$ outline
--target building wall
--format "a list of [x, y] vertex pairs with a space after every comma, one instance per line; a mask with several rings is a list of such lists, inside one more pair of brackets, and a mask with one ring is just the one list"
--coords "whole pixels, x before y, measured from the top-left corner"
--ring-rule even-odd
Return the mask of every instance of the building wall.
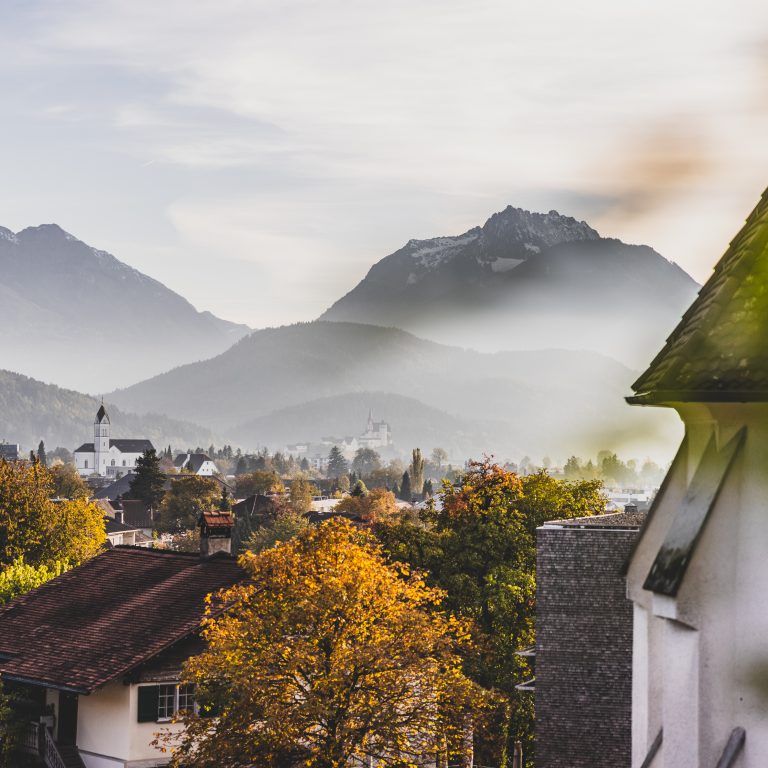
[[[652, 768], [677, 768], [681, 766], [716, 765], [734, 727], [746, 729], [746, 745], [738, 760], [738, 768], [763, 768], [768, 750], [768, 690], [761, 693], [755, 684], [759, 667], [768, 665], [768, 589], [768, 447], [768, 408], [767, 404], [681, 407], [686, 424], [687, 443], [670, 471], [670, 480], [633, 558], [627, 580], [629, 594], [635, 602], [636, 632], [633, 737], [633, 766], [639, 768], [655, 735], [663, 728], [663, 742]], [[746, 440], [727, 477], [706, 522], [676, 597], [666, 597], [643, 590], [643, 583], [666, 534], [679, 511], [684, 494], [702, 458], [706, 444], [714, 434], [721, 447], [745, 424], [747, 428]]]
[[631, 758], [632, 654], [632, 603], [626, 599], [624, 578], [621, 571], [637, 533], [636, 529], [612, 529], [545, 526], [537, 530], [537, 590], [535, 716], [536, 768], [622, 768], [629, 766]]
[[90, 695], [78, 697], [78, 729], [77, 744], [87, 768], [114, 768], [118, 766], [130, 768], [152, 768], [166, 765], [170, 759], [150, 744], [158, 732], [165, 729], [180, 730], [180, 726], [167, 723], [138, 723], [138, 685], [125, 685], [117, 680]]

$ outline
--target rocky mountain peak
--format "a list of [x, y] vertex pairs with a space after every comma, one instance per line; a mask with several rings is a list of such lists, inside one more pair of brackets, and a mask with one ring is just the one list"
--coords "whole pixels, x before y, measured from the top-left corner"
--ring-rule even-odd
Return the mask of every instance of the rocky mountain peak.
[[484, 237], [490, 244], [529, 243], [539, 249], [547, 248], [565, 242], [601, 239], [599, 233], [583, 221], [559, 214], [556, 210], [550, 210], [547, 214], [533, 212], [508, 205], [503, 211], [493, 214], [482, 227]]

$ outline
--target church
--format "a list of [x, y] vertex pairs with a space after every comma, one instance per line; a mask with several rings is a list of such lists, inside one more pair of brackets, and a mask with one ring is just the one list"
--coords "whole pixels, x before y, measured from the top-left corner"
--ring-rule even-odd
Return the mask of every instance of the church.
[[80, 477], [88, 477], [95, 474], [103, 477], [116, 478], [134, 470], [138, 459], [144, 452], [153, 448], [152, 443], [146, 439], [110, 439], [111, 422], [102, 402], [94, 421], [94, 442], [83, 444], [74, 451], [75, 464]]

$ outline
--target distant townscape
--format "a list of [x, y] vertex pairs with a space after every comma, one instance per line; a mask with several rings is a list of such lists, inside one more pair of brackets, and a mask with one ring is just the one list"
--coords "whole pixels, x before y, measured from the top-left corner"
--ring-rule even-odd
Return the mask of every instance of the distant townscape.
[[[15, 765], [53, 768], [265, 766], [325, 768], [396, 767], [602, 768], [710, 765], [757, 768], [768, 740], [761, 586], [764, 558], [766, 306], [762, 244], [768, 231], [768, 200], [765, 196], [649, 367], [619, 391], [629, 369], [596, 351], [481, 352], [446, 346], [367, 321], [391, 323], [389, 295], [399, 285], [413, 291], [409, 327], [420, 330], [429, 297], [456, 301], [454, 281], [471, 277], [476, 293], [464, 308], [479, 323], [478, 306], [505, 289], [512, 298], [532, 284], [537, 302], [564, 299], [548, 282], [564, 262], [634, 272], [640, 258], [649, 291], [655, 270], [678, 281], [675, 302], [691, 292], [693, 281], [652, 251], [604, 240], [583, 221], [508, 209], [460, 237], [413, 242], [375, 266], [361, 284], [316, 322], [251, 333], [217, 356], [162, 372], [97, 399], [7, 372], [5, 401], [25, 405], [3, 424], [0, 460], [0, 750]], [[613, 445], [630, 445], [654, 419], [645, 408], [610, 429], [602, 422], [627, 402], [678, 412], [686, 431], [679, 449], [673, 429], [664, 459], [626, 458]], [[508, 430], [507, 456], [472, 450]], [[520, 307], [494, 307], [508, 326]], [[32, 248], [23, 234], [5, 238], [15, 247]], [[576, 435], [590, 420], [599, 425], [587, 440]], [[650, 324], [659, 305], [647, 304]]]

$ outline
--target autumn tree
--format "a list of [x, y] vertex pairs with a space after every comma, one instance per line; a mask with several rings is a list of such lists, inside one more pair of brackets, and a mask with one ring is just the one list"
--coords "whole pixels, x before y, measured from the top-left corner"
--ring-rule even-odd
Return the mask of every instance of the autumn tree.
[[165, 738], [178, 739], [172, 765], [205, 768], [258, 765], [267, 768], [345, 768], [354, 761], [380, 760], [385, 765], [407, 766], [431, 759], [447, 744], [455, 749], [471, 715], [482, 707], [485, 697], [464, 675], [458, 648], [469, 642], [468, 624], [436, 610], [444, 595], [405, 566], [388, 566], [376, 544], [343, 520], [335, 520], [316, 527], [282, 545], [240, 558], [251, 580], [219, 594], [211, 604], [203, 629], [206, 651], [186, 663], [183, 680], [194, 685], [202, 711], [216, 711], [214, 719], [184, 712], [185, 731]]
[[[472, 676], [481, 686], [504, 691], [512, 705], [509, 742], [519, 739], [530, 745], [532, 729], [532, 701], [514, 687], [532, 674], [524, 659], [514, 652], [534, 643], [536, 539], [536, 529], [548, 520], [587, 516], [604, 511], [606, 502], [599, 482], [560, 482], [544, 472], [521, 477], [487, 460], [470, 463], [469, 468], [456, 484], [443, 483], [442, 505], [431, 505], [416, 522], [400, 519], [377, 526], [376, 531], [390, 557], [428, 571], [431, 582], [447, 590], [446, 606], [452, 611], [475, 621], [480, 631], [479, 654], [466, 660]], [[507, 746], [504, 738], [493, 754], [484, 756], [487, 761], [499, 762]]]
[[220, 485], [217, 481], [209, 477], [194, 475], [188, 475], [173, 481], [170, 488], [166, 493], [159, 507], [159, 529], [168, 532], [178, 532], [191, 529], [196, 527], [201, 513], [219, 508], [222, 497]]
[[77, 564], [97, 553], [106, 541], [102, 510], [98, 506], [82, 498], [68, 501], [54, 502], [51, 498], [54, 492], [53, 481], [50, 472], [38, 463], [29, 465], [19, 462], [0, 461], [0, 569], [9, 566], [20, 558], [30, 566], [52, 565], [60, 561]]
[[292, 479], [289, 496], [291, 508], [298, 514], [303, 514], [307, 512], [311, 509], [313, 496], [316, 490], [305, 474], [300, 474]]
[[130, 498], [140, 500], [151, 510], [155, 510], [163, 498], [166, 479], [160, 467], [160, 460], [154, 448], [148, 448], [136, 461], [135, 474], [130, 485]]
[[398, 514], [397, 502], [393, 493], [381, 488], [376, 488], [367, 493], [353, 494], [342, 499], [335, 507], [335, 511], [349, 514], [359, 517], [362, 521], [374, 523], [392, 519]]
[[265, 495], [271, 493], [280, 493], [284, 491], [284, 486], [279, 476], [276, 472], [269, 470], [256, 470], [249, 473], [238, 475], [236, 482], [235, 493], [238, 498], [242, 498], [254, 495]]

